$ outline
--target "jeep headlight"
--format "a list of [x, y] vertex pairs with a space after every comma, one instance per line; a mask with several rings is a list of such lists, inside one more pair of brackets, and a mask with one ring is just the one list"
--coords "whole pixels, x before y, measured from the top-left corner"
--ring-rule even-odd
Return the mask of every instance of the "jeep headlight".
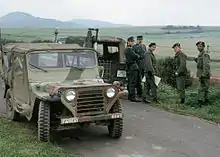
[[115, 89], [111, 87], [112, 88], [107, 89], [106, 94], [108, 98], [113, 98], [114, 97], [116, 92]]
[[69, 101], [73, 101], [74, 100], [76, 95], [75, 91], [71, 90], [67, 92], [66, 95], [66, 99]]

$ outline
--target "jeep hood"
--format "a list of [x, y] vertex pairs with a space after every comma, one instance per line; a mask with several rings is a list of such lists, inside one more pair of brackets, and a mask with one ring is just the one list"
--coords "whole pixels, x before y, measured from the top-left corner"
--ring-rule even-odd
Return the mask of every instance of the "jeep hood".
[[29, 84], [32, 91], [34, 93], [38, 96], [40, 97], [43, 96], [48, 96], [48, 94], [56, 93], [56, 91], [60, 88], [74, 88], [81, 87], [102, 86], [107, 86], [111, 84], [105, 83], [104, 83], [103, 79], [80, 79], [78, 80], [71, 81], [57, 82], [30, 82], [30, 84]]

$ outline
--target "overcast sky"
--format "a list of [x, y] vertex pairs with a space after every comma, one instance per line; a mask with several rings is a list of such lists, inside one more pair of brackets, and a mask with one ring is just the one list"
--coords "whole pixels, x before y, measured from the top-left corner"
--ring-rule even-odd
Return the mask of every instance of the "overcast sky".
[[83, 18], [100, 20], [104, 20], [116, 23], [138, 25], [156, 25], [177, 24], [184, 25], [182, 24], [193, 25], [220, 25], [220, 1], [218, 0], [0, 0], [0, 17], [10, 12], [19, 11], [26, 12], [31, 14], [35, 16], [47, 18], [54, 18], [60, 20], [70, 20], [76, 18]]

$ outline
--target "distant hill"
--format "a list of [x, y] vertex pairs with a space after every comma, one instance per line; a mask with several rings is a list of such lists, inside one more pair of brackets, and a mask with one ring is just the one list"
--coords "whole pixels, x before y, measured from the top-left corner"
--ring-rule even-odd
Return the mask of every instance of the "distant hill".
[[128, 25], [114, 24], [109, 22], [96, 20], [84, 19], [77, 19], [69, 21], [62, 21], [54, 19], [49, 19], [38, 17], [33, 16], [30, 14], [23, 12], [13, 12], [1, 17], [0, 18], [0, 27], [9, 28], [53, 28], [57, 27], [62, 28], [77, 28], [98, 27], [123, 27]]
[[129, 27], [132, 25], [118, 24], [114, 24], [107, 21], [94, 20], [88, 19], [74, 19], [70, 22], [72, 22], [76, 24], [83, 25], [89, 27], [102, 27], [109, 28], [124, 27]]
[[83, 26], [76, 24], [75, 24], [72, 22], [63, 22], [58, 20], [52, 19], [48, 19], [37, 17], [35, 17], [27, 13], [21, 12], [12, 12], [14, 13], [10, 13], [0, 18], [0, 27], [15, 28], [52, 28], [56, 27], [65, 28], [72, 28], [83, 27]]

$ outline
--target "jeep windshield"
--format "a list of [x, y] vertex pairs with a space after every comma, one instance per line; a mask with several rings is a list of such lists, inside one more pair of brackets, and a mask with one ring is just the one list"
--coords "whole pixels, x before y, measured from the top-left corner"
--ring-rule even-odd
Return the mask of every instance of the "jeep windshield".
[[27, 58], [28, 68], [28, 74], [29, 80], [34, 81], [53, 81], [57, 82], [64, 81], [69, 81], [83, 79], [97, 79], [99, 76], [99, 72], [97, 60], [96, 52], [91, 50], [79, 50], [75, 51], [69, 50], [60, 51], [56, 50], [52, 50], [48, 52], [46, 51], [36, 51], [29, 53]]
[[30, 69], [31, 68], [36, 68], [40, 70], [40, 69], [55, 68], [65, 68], [69, 67], [82, 68], [92, 68], [96, 66], [97, 66], [97, 58], [96, 60], [95, 52], [91, 51], [84, 51], [82, 52], [79, 51], [75, 52], [38, 52], [30, 53], [29, 56], [29, 65], [31, 65]]

